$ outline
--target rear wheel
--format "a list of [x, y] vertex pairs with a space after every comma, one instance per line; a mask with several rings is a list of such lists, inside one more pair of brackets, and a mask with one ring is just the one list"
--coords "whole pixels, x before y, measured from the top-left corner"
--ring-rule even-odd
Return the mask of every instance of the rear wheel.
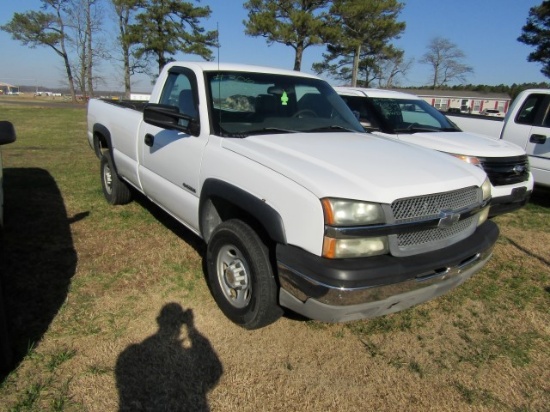
[[277, 299], [278, 288], [275, 281], [267, 247], [253, 229], [245, 223], [239, 220], [230, 220], [219, 225], [213, 233], [207, 248], [207, 275], [210, 288], [215, 299], [224, 314], [235, 323], [247, 329], [257, 329], [272, 323], [282, 315], [282, 309], [278, 306]]
[[113, 205], [120, 205], [128, 203], [131, 201], [131, 192], [126, 183], [119, 178], [114, 167], [114, 163], [110, 152], [107, 151], [103, 153], [101, 160], [101, 177], [103, 193], [108, 202]]

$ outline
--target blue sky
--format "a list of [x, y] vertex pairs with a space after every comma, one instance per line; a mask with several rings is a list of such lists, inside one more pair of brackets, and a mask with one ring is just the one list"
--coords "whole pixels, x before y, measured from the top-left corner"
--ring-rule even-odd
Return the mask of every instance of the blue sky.
[[[474, 74], [468, 77], [468, 83], [492, 85], [548, 81], [540, 72], [540, 64], [527, 62], [527, 56], [533, 49], [517, 41], [531, 7], [541, 4], [543, 0], [408, 0], [398, 20], [406, 22], [406, 31], [394, 44], [405, 51], [405, 57], [415, 59], [414, 63], [402, 85], [407, 86], [421, 86], [429, 83], [430, 71], [429, 66], [418, 63], [430, 40], [436, 36], [445, 37], [457, 45], [466, 55], [464, 62], [474, 68]], [[242, 21], [247, 17], [241, 1], [227, 0], [203, 0], [198, 4], [211, 6], [212, 16], [203, 23], [207, 30], [212, 30], [219, 26], [221, 46], [219, 55], [222, 62], [246, 63], [292, 69], [295, 53], [292, 48], [276, 44], [268, 47], [263, 37], [245, 37]], [[2, 56], [0, 63], [0, 81], [20, 85], [27, 84], [48, 87], [63, 86], [64, 72], [62, 61], [52, 49], [43, 47], [31, 49], [12, 39], [9, 34], [0, 30], [0, 48]], [[15, 12], [38, 10], [41, 4], [40, 0], [0, 0], [0, 25], [8, 22]], [[122, 87], [122, 76], [112, 63], [104, 62], [98, 70], [107, 82], [103, 88], [118, 90]], [[302, 71], [311, 72], [311, 65], [321, 60], [324, 46], [306, 48], [302, 66]], [[151, 88], [149, 79], [142, 77], [133, 79], [133, 91], [147, 91]], [[177, 55], [177, 59], [200, 60], [194, 56]], [[105, 33], [115, 36], [106, 23]], [[106, 16], [105, 23], [110, 21]]]

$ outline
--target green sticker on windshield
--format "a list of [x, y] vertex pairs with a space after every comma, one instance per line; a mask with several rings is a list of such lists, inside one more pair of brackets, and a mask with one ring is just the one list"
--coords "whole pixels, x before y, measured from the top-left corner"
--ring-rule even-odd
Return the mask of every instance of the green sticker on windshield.
[[287, 105], [289, 99], [286, 93], [286, 91], [284, 91], [281, 97], [281, 101], [282, 105]]

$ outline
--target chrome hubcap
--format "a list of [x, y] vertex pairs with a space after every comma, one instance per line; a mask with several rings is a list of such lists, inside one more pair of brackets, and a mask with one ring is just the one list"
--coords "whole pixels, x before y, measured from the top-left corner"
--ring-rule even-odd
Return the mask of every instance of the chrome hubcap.
[[111, 193], [112, 189], [112, 175], [110, 167], [107, 165], [105, 165], [104, 168], [104, 180], [106, 191], [109, 193]]
[[239, 249], [232, 245], [226, 245], [220, 249], [217, 260], [217, 270], [218, 280], [223, 293], [227, 300], [236, 308], [244, 308], [250, 302], [251, 292], [251, 286], [246, 261]]

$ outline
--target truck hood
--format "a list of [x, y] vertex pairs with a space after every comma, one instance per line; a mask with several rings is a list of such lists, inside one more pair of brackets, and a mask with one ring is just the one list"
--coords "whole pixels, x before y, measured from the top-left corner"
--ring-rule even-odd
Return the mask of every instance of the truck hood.
[[390, 203], [395, 199], [453, 190], [465, 187], [481, 185], [485, 178], [485, 174], [481, 169], [444, 154], [388, 139], [367, 134], [357, 133], [291, 133], [287, 134], [252, 136], [242, 139], [222, 139], [222, 147], [263, 165], [289, 178], [312, 192], [317, 198], [336, 197]]
[[428, 148], [448, 153], [482, 157], [507, 157], [524, 155], [525, 151], [520, 147], [512, 143], [501, 140], [495, 140], [483, 135], [463, 132], [421, 132], [419, 133], [394, 135], [400, 140], [404, 142], [415, 144]]

